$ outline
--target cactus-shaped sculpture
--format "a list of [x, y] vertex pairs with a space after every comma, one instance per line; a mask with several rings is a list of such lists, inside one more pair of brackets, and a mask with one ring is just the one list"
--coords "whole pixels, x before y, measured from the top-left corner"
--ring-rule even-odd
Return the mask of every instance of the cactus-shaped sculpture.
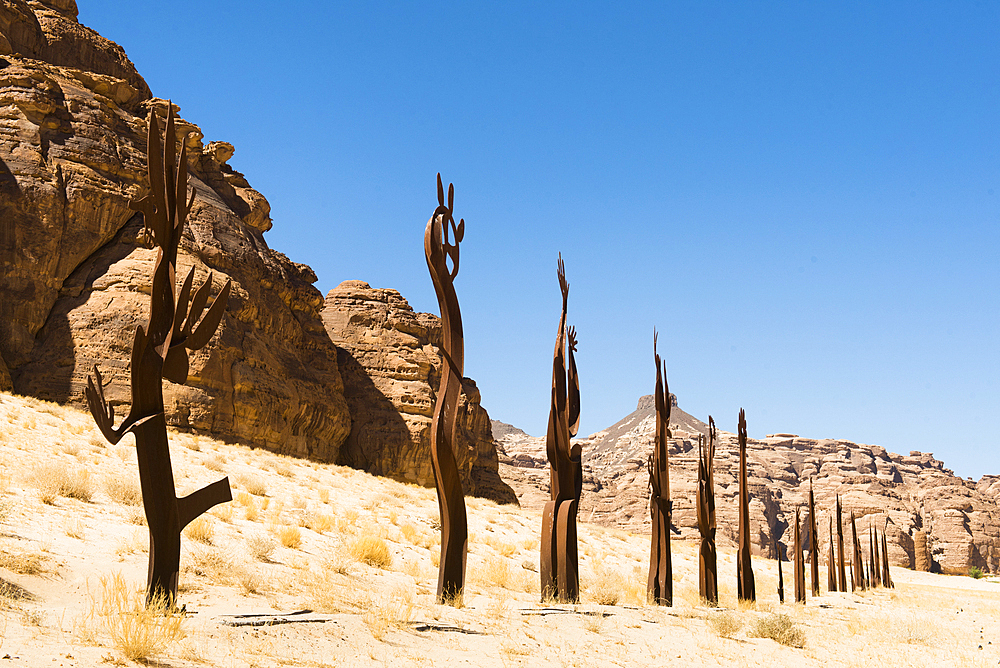
[[881, 586], [881, 564], [878, 556], [879, 552], [877, 537], [873, 526], [870, 519], [869, 526], [869, 533], [870, 553], [869, 558], [870, 562], [870, 583], [873, 588]]
[[131, 359], [131, 408], [119, 427], [114, 426], [115, 412], [104, 396], [103, 379], [96, 365], [86, 388], [87, 404], [98, 426], [109, 443], [116, 444], [128, 433], [134, 434], [144, 509], [150, 534], [147, 602], [162, 595], [172, 602], [176, 600], [181, 531], [188, 523], [215, 505], [233, 499], [227, 477], [179, 499], [176, 495], [167, 435], [162, 388], [163, 378], [182, 385], [188, 378], [188, 351], [200, 349], [209, 342], [223, 318], [231, 285], [227, 282], [205, 313], [211, 289], [211, 274], [191, 298], [194, 276], [193, 268], [175, 297], [175, 278], [178, 247], [194, 194], [188, 199], [187, 166], [185, 140], [177, 157], [173, 107], [168, 103], [165, 140], [161, 143], [155, 108], [150, 109], [148, 124], [147, 165], [150, 194], [129, 204], [132, 209], [143, 214], [146, 235], [158, 249], [152, 280], [149, 319], [135, 330]]
[[851, 525], [853, 545], [853, 562], [854, 584], [857, 589], [863, 590], [867, 589], [864, 570], [862, 553], [856, 528], [855, 516], [852, 510], [851, 517]]
[[[838, 493], [836, 497], [837, 544], [838, 574], [838, 580], [841, 592], [848, 592], [848, 584], [846, 576], [844, 548], [843, 531], [842, 509]], [[852, 576], [851, 592], [854, 588], [853, 583], [853, 573]]]
[[828, 567], [828, 592], [834, 592], [838, 591], [837, 572], [835, 557], [834, 544], [833, 519], [832, 514], [829, 520], [829, 544]]
[[738, 424], [739, 464], [739, 514], [737, 572], [738, 586], [738, 599], [742, 601], [756, 601], [755, 584], [751, 561], [749, 515], [749, 496], [747, 478], [747, 465], [746, 456], [747, 437], [745, 413], [741, 407]]
[[647, 461], [650, 492], [650, 508], [652, 524], [650, 563], [647, 588], [649, 598], [657, 604], [672, 606], [672, 568], [670, 548], [670, 530], [672, 503], [669, 488], [668, 451], [668, 440], [671, 436], [669, 425], [670, 410], [669, 393], [665, 366], [656, 350], [657, 335], [654, 329], [654, 356], [656, 368], [656, 380], [654, 397], [655, 409], [655, 424], [653, 450]]
[[699, 589], [701, 597], [711, 606], [718, 606], [717, 554], [715, 541], [717, 528], [715, 509], [714, 482], [714, 458], [717, 433], [713, 417], [709, 415], [709, 431], [707, 448], [705, 447], [703, 435], [699, 435], [699, 451], [698, 484], [696, 495], [697, 519], [700, 536], [699, 561]]
[[810, 567], [812, 594], [814, 596], [820, 596], [819, 567], [819, 554], [817, 526], [815, 504], [812, 483], [812, 479], [810, 476], [809, 505]]
[[577, 346], [575, 329], [566, 325], [569, 285], [566, 280], [564, 264], [560, 254], [558, 261], [558, 276], [562, 297], [562, 307], [553, 359], [553, 370], [549, 420], [546, 441], [547, 455], [550, 465], [550, 500], [543, 509], [540, 555], [541, 598], [554, 598], [561, 602], [579, 602], [579, 584], [576, 519], [582, 486], [581, 448], [579, 444], [571, 445], [571, 438], [577, 434], [580, 416], [580, 397], [579, 382], [574, 354]]
[[780, 546], [776, 537], [772, 537], [773, 547], [776, 556], [778, 576], [777, 592], [780, 603], [784, 603], [784, 589], [782, 565], [782, 556], [780, 550]]
[[882, 536], [882, 560], [883, 582], [884, 586], [890, 588], [894, 588], [894, 584], [891, 578], [888, 559], [886, 531], [888, 522], [888, 518], [887, 517]]
[[454, 185], [449, 185], [446, 204], [442, 178], [437, 174], [438, 205], [425, 227], [424, 245], [426, 260], [441, 311], [442, 335], [441, 352], [444, 361], [431, 424], [431, 457], [439, 505], [441, 532], [441, 550], [437, 596], [438, 602], [458, 602], [464, 587], [468, 535], [466, 510], [461, 480], [454, 452], [459, 401], [464, 370], [464, 340], [461, 316], [454, 281], [459, 269], [459, 245], [464, 237], [464, 218], [456, 224], [453, 217]]
[[805, 573], [800, 528], [801, 524], [799, 508], [796, 508], [795, 518], [794, 539], [794, 581], [795, 597], [796, 603], [805, 603], [806, 599], [805, 582]]

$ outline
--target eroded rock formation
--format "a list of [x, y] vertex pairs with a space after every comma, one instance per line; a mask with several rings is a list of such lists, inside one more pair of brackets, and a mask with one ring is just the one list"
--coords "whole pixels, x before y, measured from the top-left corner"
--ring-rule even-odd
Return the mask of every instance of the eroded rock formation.
[[[825, 526], [834, 507], [835, 494], [840, 494], [846, 518], [853, 512], [863, 525], [886, 526], [889, 562], [908, 567], [922, 566], [920, 550], [914, 550], [914, 538], [925, 534], [933, 567], [947, 573], [966, 573], [972, 565], [989, 572], [1000, 572], [1000, 476], [985, 476], [977, 483], [959, 478], [928, 453], [913, 452], [905, 456], [888, 452], [883, 447], [839, 440], [802, 438], [789, 434], [774, 434], [762, 440], [748, 440], [751, 527], [754, 553], [775, 557], [772, 536], [787, 547], [791, 544], [795, 508], [808, 502], [809, 478], [813, 476], [818, 526]], [[606, 430], [582, 440], [585, 469], [584, 491], [580, 519], [636, 531], [650, 532], [645, 460], [652, 447], [654, 412], [651, 397], [641, 397], [636, 411]], [[675, 407], [671, 413], [671, 495], [674, 500], [673, 523], [684, 537], [696, 538], [697, 435], [707, 433], [707, 425]], [[547, 489], [547, 479], [543, 477], [544, 440], [509, 430], [497, 441], [501, 450], [501, 475], [513, 485], [523, 506], [537, 508]], [[734, 434], [720, 432], [715, 473], [719, 540], [736, 544], [738, 451]], [[808, 547], [812, 538], [806, 530], [802, 543]], [[862, 550], [869, 550], [867, 535], [861, 539]]]
[[[341, 462], [373, 473], [423, 485], [433, 484], [430, 454], [430, 426], [441, 365], [441, 356], [437, 346], [441, 335], [440, 319], [432, 314], [416, 313], [396, 290], [372, 288], [362, 281], [345, 281], [328, 293], [322, 313], [323, 324], [339, 350], [338, 362], [344, 380], [345, 394], [353, 420], [351, 432], [341, 450]], [[497, 472], [497, 456], [488, 414], [480, 404], [480, 395], [474, 381], [465, 377], [459, 408], [459, 436], [456, 457], [466, 493], [493, 499], [503, 503], [517, 503], [513, 490], [501, 480]]]
[[[86, 374], [98, 363], [105, 373], [110, 401], [127, 400], [130, 334], [146, 317], [148, 283], [156, 253], [145, 246], [141, 218], [128, 209], [128, 199], [143, 195], [146, 124], [150, 109], [164, 115], [167, 103], [150, 97], [148, 88], [120, 47], [77, 22], [74, 0], [39, 2], [7, 0], [0, 6], [0, 111], [0, 268], [0, 386], [12, 385], [15, 391], [60, 402], [81, 403]], [[262, 235], [270, 226], [268, 203], [227, 162], [234, 149], [221, 141], [203, 145], [201, 132], [192, 123], [180, 122], [178, 136], [188, 133], [189, 168], [195, 200], [179, 253], [179, 276], [196, 266], [198, 282], [214, 271], [216, 291], [228, 276], [235, 285], [219, 334], [191, 359], [191, 385], [164, 387], [169, 423], [289, 453], [334, 462], [351, 426], [333, 347], [318, 318], [323, 296], [313, 286], [315, 274], [267, 247]]]

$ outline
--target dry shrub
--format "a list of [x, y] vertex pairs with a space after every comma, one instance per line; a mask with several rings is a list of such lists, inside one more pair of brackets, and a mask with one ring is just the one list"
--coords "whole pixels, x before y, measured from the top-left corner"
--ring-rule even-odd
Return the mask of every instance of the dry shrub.
[[594, 581], [586, 590], [587, 595], [595, 604], [612, 606], [618, 605], [622, 598], [622, 594], [626, 591], [629, 582], [619, 572], [599, 567], [595, 571]]
[[214, 538], [214, 526], [207, 517], [201, 516], [191, 521], [184, 530], [184, 535], [190, 539], [208, 545], [212, 545]]
[[264, 589], [265, 580], [258, 570], [248, 565], [240, 564], [232, 568], [231, 574], [243, 595], [247, 596], [260, 593]]
[[725, 610], [713, 613], [709, 618], [709, 623], [717, 635], [724, 638], [731, 638], [735, 636], [743, 626], [743, 620], [739, 615], [732, 611]]
[[329, 503], [329, 488], [321, 488], [318, 493], [319, 499], [321, 503], [325, 504]]
[[301, 537], [301, 532], [299, 528], [295, 526], [283, 526], [277, 530], [278, 538], [282, 545], [287, 548], [296, 549], [300, 547], [302, 542]]
[[415, 538], [418, 536], [418, 531], [413, 525], [406, 523], [399, 526], [400, 532], [404, 539], [412, 544], [416, 544]]
[[354, 541], [351, 546], [350, 552], [354, 559], [371, 566], [386, 569], [390, 567], [392, 563], [392, 556], [384, 540], [375, 536], [361, 536]]
[[205, 578], [214, 583], [224, 583], [228, 581], [236, 569], [232, 563], [220, 550], [209, 547], [194, 547], [186, 556], [184, 561], [183, 570]]
[[310, 607], [318, 612], [331, 614], [356, 611], [361, 605], [357, 598], [357, 587], [355, 582], [346, 576], [347, 572], [345, 565], [341, 560], [333, 563], [327, 563], [317, 571], [308, 571], [304, 573], [303, 584], [309, 596]]
[[274, 471], [283, 477], [290, 478], [293, 476], [293, 472], [292, 468], [288, 462], [279, 460], [274, 466]]
[[516, 547], [513, 543], [507, 542], [492, 536], [487, 536], [485, 542], [497, 552], [501, 557], [510, 557], [515, 553]]
[[30, 476], [30, 480], [39, 489], [39, 496], [43, 503], [52, 504], [57, 496], [72, 498], [87, 502], [91, 501], [93, 494], [90, 472], [86, 469], [78, 467], [71, 468], [62, 462], [52, 462], [37, 466]]
[[312, 513], [305, 518], [304, 527], [321, 534], [334, 528], [336, 521], [332, 514]]
[[142, 495], [140, 487], [130, 476], [118, 475], [106, 477], [104, 481], [104, 490], [112, 501], [125, 505], [134, 506], [142, 504]]
[[266, 496], [267, 492], [266, 483], [262, 477], [256, 474], [241, 474], [235, 477], [235, 481], [249, 493], [255, 496]]
[[210, 470], [220, 472], [223, 470], [223, 465], [225, 462], [225, 458], [218, 454], [210, 458], [206, 458], [203, 462], [204, 466]]
[[232, 523], [232, 512], [233, 514], [232, 506], [228, 504], [223, 504], [225, 505], [218, 506], [210, 512], [220, 520], [226, 523]]
[[269, 561], [276, 547], [274, 540], [271, 537], [264, 534], [255, 534], [247, 537], [246, 542], [249, 553], [256, 559], [260, 561]]
[[788, 615], [779, 613], [769, 613], [754, 620], [747, 633], [748, 637], [768, 638], [787, 646], [801, 648], [805, 645], [805, 635], [803, 631], [795, 626]]
[[128, 512], [126, 519], [131, 524], [142, 526], [146, 526], [147, 522], [144, 510], [141, 508], [135, 507], [131, 507]]
[[158, 594], [147, 604], [143, 592], [129, 588], [121, 574], [101, 578], [102, 600], [97, 613], [102, 619], [114, 647], [129, 660], [138, 661], [163, 652], [168, 646], [184, 637], [183, 615], [174, 609], [163, 594]]
[[0, 566], [18, 574], [27, 575], [37, 575], [46, 571], [45, 567], [46, 557], [40, 553], [28, 552], [9, 553], [5, 551], [0, 551]]
[[86, 526], [81, 520], [74, 520], [72, 521], [68, 521], [64, 526], [64, 530], [67, 536], [82, 540], [85, 538]]

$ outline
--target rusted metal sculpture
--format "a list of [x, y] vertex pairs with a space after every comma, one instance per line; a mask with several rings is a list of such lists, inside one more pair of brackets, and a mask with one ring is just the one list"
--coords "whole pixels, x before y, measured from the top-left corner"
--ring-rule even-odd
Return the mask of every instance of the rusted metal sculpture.
[[464, 588], [468, 535], [466, 510], [461, 480], [454, 452], [459, 401], [464, 370], [464, 339], [460, 309], [453, 283], [459, 269], [459, 245], [464, 237], [464, 218], [456, 224], [453, 216], [454, 186], [450, 183], [446, 204], [442, 178], [437, 174], [438, 205], [425, 227], [424, 245], [426, 260], [441, 311], [442, 337], [441, 351], [444, 361], [432, 420], [430, 437], [432, 461], [439, 505], [441, 532], [441, 551], [437, 597], [438, 602], [457, 602]]
[[777, 562], [778, 576], [778, 580], [777, 591], [780, 603], [784, 604], [784, 590], [782, 566], [782, 557], [779, 544], [777, 538], [773, 536], [772, 540]]
[[[842, 511], [839, 494], [836, 497], [837, 544], [838, 572], [838, 580], [841, 592], [848, 592], [845, 565]], [[851, 592], [854, 589], [852, 576]]]
[[800, 513], [799, 508], [796, 508], [795, 518], [794, 541], [794, 581], [795, 597], [796, 603], [805, 603], [806, 599], [805, 582], [805, 573], [800, 531]]
[[737, 569], [738, 587], [738, 599], [742, 601], [756, 601], [755, 584], [752, 568], [750, 547], [749, 500], [747, 477], [746, 444], [747, 440], [745, 413], [742, 407], [739, 414], [738, 437], [740, 460], [739, 477], [739, 523]]
[[700, 535], [699, 562], [699, 589], [701, 597], [711, 606], [718, 606], [717, 555], [715, 539], [717, 530], [715, 510], [714, 483], [714, 458], [717, 433], [713, 417], [709, 415], [709, 433], [707, 449], [704, 445], [704, 436], [699, 434], [699, 453], [698, 486], [696, 494], [697, 518]]
[[810, 568], [812, 592], [813, 597], [820, 596], [819, 569], [819, 555], [817, 526], [815, 506], [812, 484], [812, 478], [810, 478], [809, 502], [810, 558]]
[[669, 425], [670, 409], [669, 392], [665, 365], [656, 351], [657, 336], [654, 329], [654, 356], [656, 367], [656, 379], [654, 399], [656, 413], [653, 452], [648, 459], [647, 466], [649, 474], [650, 506], [652, 525], [650, 561], [647, 588], [649, 598], [657, 604], [672, 606], [672, 568], [670, 548], [670, 530], [672, 503], [670, 498], [668, 460], [668, 440], [671, 436]]
[[851, 525], [853, 545], [854, 583], [857, 588], [863, 590], [867, 589], [863, 564], [862, 552], [858, 538], [854, 513], [852, 511], [851, 516]]
[[579, 444], [571, 445], [570, 439], [577, 434], [580, 416], [580, 397], [579, 382], [574, 355], [577, 343], [575, 329], [566, 325], [569, 286], [565, 276], [564, 264], [560, 254], [558, 262], [558, 275], [562, 298], [562, 307], [553, 360], [553, 374], [549, 421], [546, 440], [547, 454], [550, 465], [550, 500], [543, 509], [540, 557], [541, 594], [543, 600], [552, 597], [561, 602], [579, 602], [579, 585], [576, 520], [582, 485], [581, 448]]
[[888, 560], [886, 532], [888, 521], [887, 517], [882, 536], [882, 560], [883, 578], [884, 586], [890, 588], [894, 588], [894, 584], [891, 577]]
[[147, 602], [160, 595], [172, 602], [176, 600], [181, 531], [188, 523], [215, 505], [233, 499], [227, 477], [178, 499], [176, 495], [167, 435], [162, 388], [162, 378], [182, 385], [188, 378], [188, 350], [198, 350], [209, 342], [223, 318], [231, 285], [228, 280], [206, 313], [213, 275], [190, 297], [195, 273], [193, 267], [175, 299], [175, 277], [178, 247], [194, 194], [188, 200], [186, 142], [182, 140], [179, 158], [176, 154], [176, 138], [172, 104], [168, 105], [165, 140], [161, 143], [155, 108], [150, 110], [148, 124], [147, 165], [150, 194], [129, 204], [132, 209], [143, 214], [146, 235], [158, 249], [152, 280], [149, 320], [135, 330], [131, 360], [132, 402], [129, 413], [116, 429], [114, 408], [105, 400], [102, 376], [95, 364], [93, 377], [88, 376], [86, 397], [89, 409], [106, 440], [115, 445], [128, 433], [134, 434], [144, 509], [150, 534]]
[[877, 538], [874, 528], [870, 519], [869, 526], [869, 531], [870, 553], [869, 557], [870, 561], [870, 583], [873, 588], [881, 586], [881, 571], [880, 562], [878, 556], [879, 551], [878, 547]]
[[836, 566], [834, 546], [833, 517], [829, 517], [829, 538], [830, 536], [828, 563], [828, 592], [834, 592], [838, 591], [837, 571]]

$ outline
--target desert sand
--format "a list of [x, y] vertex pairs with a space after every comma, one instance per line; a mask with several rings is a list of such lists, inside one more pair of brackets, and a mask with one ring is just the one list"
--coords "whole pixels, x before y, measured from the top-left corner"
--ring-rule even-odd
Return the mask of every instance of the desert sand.
[[[1000, 584], [993, 578], [936, 575], [892, 567], [895, 590], [827, 594], [825, 562], [821, 566], [822, 595], [802, 605], [778, 603], [776, 561], [754, 558], [758, 600], [754, 606], [736, 604], [734, 550], [720, 546], [720, 609], [708, 609], [698, 597], [696, 543], [673, 541], [674, 607], [648, 605], [645, 589], [650, 537], [580, 523], [581, 604], [540, 603], [538, 573], [539, 513], [468, 498], [470, 532], [466, 591], [459, 607], [435, 604], [438, 510], [434, 491], [373, 476], [352, 469], [294, 459], [193, 434], [171, 432], [173, 466], [179, 494], [229, 475], [235, 499], [193, 522], [184, 534], [178, 600], [185, 613], [166, 617], [140, 615], [148, 548], [131, 436], [115, 447], [106, 443], [87, 413], [34, 399], [0, 393], [0, 666], [125, 666], [136, 660], [157, 666], [644, 666], [996, 666], [1000, 661]], [[785, 564], [786, 601], [793, 599], [790, 563]], [[124, 634], [123, 625], [146, 634]]]

